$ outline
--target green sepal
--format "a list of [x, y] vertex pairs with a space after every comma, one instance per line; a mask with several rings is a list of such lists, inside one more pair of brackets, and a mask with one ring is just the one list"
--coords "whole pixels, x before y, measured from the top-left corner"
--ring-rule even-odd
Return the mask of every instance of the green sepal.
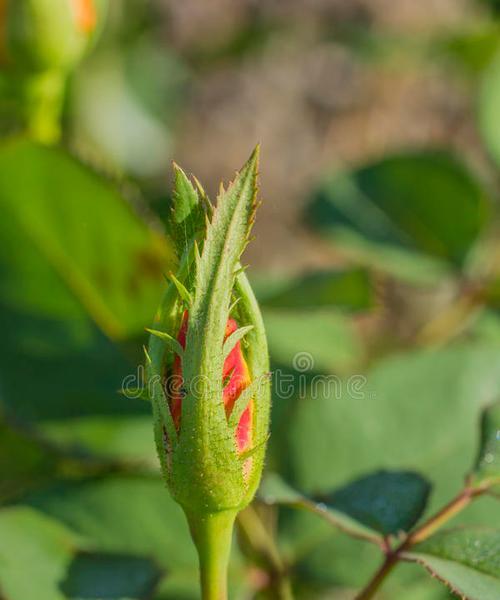
[[265, 450], [268, 441], [270, 437], [269, 433], [263, 440], [259, 441], [255, 444], [248, 450], [244, 452], [239, 455], [239, 461], [244, 462], [251, 458], [263, 449]]
[[174, 274], [170, 273], [168, 276], [168, 278], [174, 285], [183, 301], [189, 306], [192, 304], [192, 299], [191, 295], [188, 291], [184, 284], [180, 282]]
[[267, 385], [269, 377], [265, 377], [260, 379], [256, 379], [251, 382], [249, 386], [242, 391], [236, 401], [230, 414], [228, 422], [231, 429], [236, 428], [243, 413], [244, 412], [253, 396], [257, 394], [261, 385]]
[[[255, 326], [251, 325], [241, 327], [234, 331], [225, 341], [223, 347], [223, 359], [225, 360], [229, 354], [234, 348], [238, 341], [239, 341]], [[229, 315], [231, 311], [229, 309], [228, 314]]]
[[154, 429], [154, 437], [158, 452], [162, 473], [168, 485], [171, 471], [170, 467], [171, 457], [175, 451], [178, 441], [177, 434], [166, 396], [163, 389], [162, 379], [159, 372], [155, 370], [154, 363], [151, 363], [149, 373], [148, 386], [151, 393], [151, 401], [153, 409]]
[[233, 315], [237, 306], [241, 299], [242, 298], [238, 296], [238, 297], [234, 299], [234, 300], [230, 306], [229, 311], [229, 315]]
[[205, 228], [205, 211], [203, 206], [200, 201], [199, 194], [183, 170], [175, 163], [173, 163], [174, 173], [173, 206], [172, 213], [173, 229], [172, 233], [179, 258], [180, 258], [189, 247], [191, 243], [203, 233]]
[[167, 333], [152, 329], [146, 328], [147, 332], [156, 337], [167, 343], [178, 356], [182, 358], [184, 350], [178, 340]]

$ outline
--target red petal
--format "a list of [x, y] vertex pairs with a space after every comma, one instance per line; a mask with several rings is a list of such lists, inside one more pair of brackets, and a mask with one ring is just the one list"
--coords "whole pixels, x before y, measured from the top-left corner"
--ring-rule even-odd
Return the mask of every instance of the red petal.
[[[241, 349], [241, 344], [239, 340], [226, 358], [223, 369], [223, 380], [229, 379], [223, 391], [223, 398], [227, 416], [230, 415], [236, 401], [242, 392], [250, 383], [250, 374]], [[176, 355], [173, 366], [173, 381], [170, 387], [170, 407], [176, 428], [179, 430], [180, 425], [182, 402], [182, 362], [180, 357]], [[243, 452], [249, 449], [252, 441], [253, 401], [251, 400], [241, 417], [236, 430], [236, 440], [239, 452]], [[188, 324], [188, 313], [185, 311], [177, 339], [183, 348], [185, 349]], [[225, 340], [239, 327], [235, 319], [228, 319], [225, 334]]]

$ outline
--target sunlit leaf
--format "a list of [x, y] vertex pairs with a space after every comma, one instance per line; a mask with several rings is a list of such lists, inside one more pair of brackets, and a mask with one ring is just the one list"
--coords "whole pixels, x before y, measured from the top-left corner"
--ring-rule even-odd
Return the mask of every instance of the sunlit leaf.
[[26, 508], [9, 508], [0, 510], [0, 588], [9, 600], [26, 600], [31, 597], [40, 600], [66, 600], [59, 588], [59, 582], [63, 579], [80, 539], [67, 528], [56, 521], [33, 510]]
[[406, 554], [407, 559], [418, 563], [425, 567], [432, 575], [440, 580], [454, 593], [469, 600], [497, 600], [500, 596], [500, 530], [473, 528], [464, 528], [440, 532], [416, 547]]
[[0, 230], [0, 264], [3, 275], [0, 287], [0, 299], [11, 306], [39, 316], [74, 318], [77, 314], [74, 297], [109, 336], [120, 338], [140, 332], [152, 319], [161, 288], [161, 276], [171, 263], [172, 255], [163, 238], [146, 226], [135, 213], [133, 209], [110, 184], [76, 161], [60, 151], [37, 146], [27, 141], [17, 140], [4, 144], [0, 149], [0, 204], [2, 211]]

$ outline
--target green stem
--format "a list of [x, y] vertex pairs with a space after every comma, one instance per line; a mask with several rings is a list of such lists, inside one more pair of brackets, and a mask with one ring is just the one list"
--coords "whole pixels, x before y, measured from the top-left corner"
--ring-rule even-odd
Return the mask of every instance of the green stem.
[[293, 595], [286, 567], [283, 562], [279, 553], [278, 549], [272, 536], [265, 526], [258, 513], [252, 505], [251, 505], [238, 514], [238, 523], [240, 531], [244, 536], [246, 541], [259, 556], [265, 564], [270, 577], [269, 591], [275, 600], [293, 600]]
[[221, 512], [203, 515], [187, 515], [192, 537], [198, 552], [199, 559], [202, 600], [227, 600], [227, 575], [234, 523], [237, 513], [236, 511], [225, 511]]
[[370, 600], [380, 588], [388, 575], [392, 572], [398, 561], [398, 557], [397, 553], [389, 553], [386, 557], [383, 563], [367, 585], [358, 595], [355, 600]]
[[24, 97], [26, 118], [28, 131], [35, 140], [45, 144], [53, 144], [58, 142], [61, 136], [61, 114], [63, 105], [65, 88], [65, 74], [60, 71], [46, 71], [30, 76], [24, 84]]

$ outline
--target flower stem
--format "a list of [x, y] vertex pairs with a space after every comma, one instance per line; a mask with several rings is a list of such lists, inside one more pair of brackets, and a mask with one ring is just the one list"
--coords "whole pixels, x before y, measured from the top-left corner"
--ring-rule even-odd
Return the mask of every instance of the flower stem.
[[191, 514], [187, 515], [193, 540], [197, 548], [199, 559], [202, 600], [227, 600], [227, 573], [232, 540], [232, 534], [237, 511], [224, 511], [210, 514], [198, 515]]
[[269, 592], [275, 600], [293, 600], [293, 595], [286, 567], [279, 553], [278, 549], [272, 536], [264, 524], [255, 508], [251, 505], [238, 514], [238, 522], [240, 534], [244, 535], [245, 541], [251, 546], [253, 551], [260, 557], [265, 564], [270, 578]]
[[25, 83], [25, 97], [27, 126], [30, 134], [34, 139], [44, 144], [53, 144], [58, 142], [61, 136], [61, 115], [64, 97], [65, 85], [65, 75], [59, 71], [47, 71], [31, 76]]
[[384, 561], [378, 570], [368, 584], [356, 598], [356, 600], [370, 600], [378, 590], [387, 577], [396, 565], [398, 561], [398, 557], [397, 553], [391, 553], [386, 556]]
[[474, 488], [466, 487], [454, 498], [434, 515], [425, 522], [408, 537], [401, 550], [405, 550], [414, 545], [423, 541], [432, 535], [435, 531], [470, 504], [473, 499], [483, 493], [482, 488]]

